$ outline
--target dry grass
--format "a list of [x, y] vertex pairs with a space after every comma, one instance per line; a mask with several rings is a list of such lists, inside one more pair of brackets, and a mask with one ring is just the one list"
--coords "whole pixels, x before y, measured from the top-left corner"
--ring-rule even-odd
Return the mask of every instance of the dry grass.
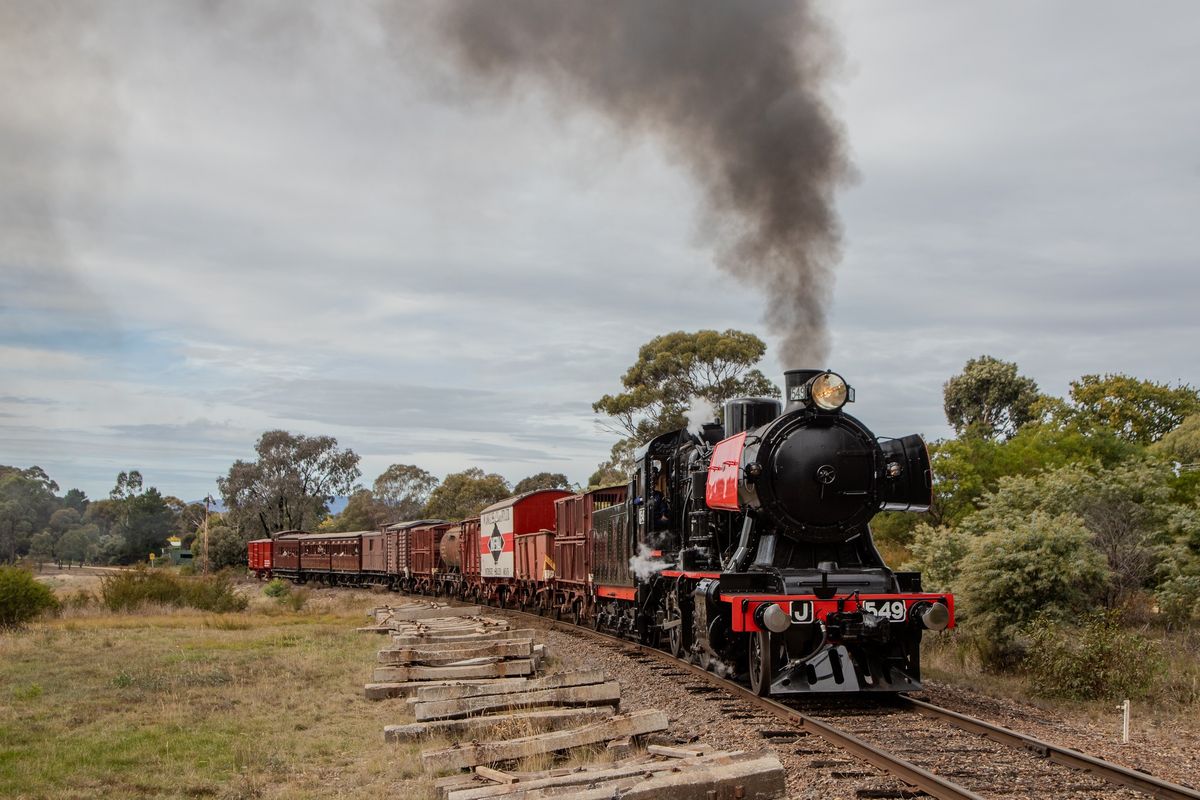
[[[175, 798], [297, 798], [337, 796], [350, 798], [431, 797], [433, 781], [420, 775], [419, 745], [384, 745], [382, 726], [410, 720], [403, 703], [370, 703], [361, 696], [382, 638], [353, 633], [375, 601], [366, 591], [318, 590], [304, 612], [286, 611], [251, 584], [242, 588], [254, 598], [249, 612], [221, 615], [165, 607], [115, 614], [94, 606], [65, 611], [62, 617], [37, 624], [24, 632], [0, 634], [0, 796], [17, 798], [152, 797]], [[87, 590], [86, 581], [75, 576], [58, 584], [61, 591]]]
[[[974, 690], [1053, 710], [1060, 714], [1096, 720], [1113, 718], [1114, 702], [1105, 700], [1081, 701], [1048, 699], [1037, 692], [1031, 676], [1019, 672], [1001, 674], [984, 670], [972, 648], [952, 635], [927, 637], [922, 644], [922, 673], [926, 679]], [[1200, 731], [1195, 710], [1200, 702], [1200, 636], [1193, 632], [1170, 634], [1160, 632], [1158, 636], [1164, 658], [1161, 670], [1154, 679], [1150, 695], [1137, 703], [1147, 725], [1154, 727], [1181, 724], [1189, 730]]]

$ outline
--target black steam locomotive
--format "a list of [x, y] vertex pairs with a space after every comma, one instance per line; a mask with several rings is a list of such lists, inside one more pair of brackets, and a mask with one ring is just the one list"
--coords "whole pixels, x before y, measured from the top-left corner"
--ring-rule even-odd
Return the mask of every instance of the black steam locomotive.
[[723, 422], [661, 435], [638, 450], [627, 501], [595, 512], [593, 521], [594, 625], [651, 641], [718, 672], [746, 676], [757, 694], [900, 691], [920, 689], [919, 645], [924, 630], [942, 631], [953, 624], [953, 597], [921, 592], [919, 574], [889, 570], [872, 541], [869, 523], [878, 511], [928, 511], [933, 496], [929, 456], [920, 435], [881, 440], [843, 408], [855, 395], [840, 375], [819, 369], [786, 372], [786, 406], [773, 399], [745, 398], [726, 402]]

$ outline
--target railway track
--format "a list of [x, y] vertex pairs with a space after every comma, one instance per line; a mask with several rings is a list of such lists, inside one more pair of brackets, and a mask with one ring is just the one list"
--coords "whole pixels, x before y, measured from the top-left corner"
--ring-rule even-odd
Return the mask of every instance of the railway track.
[[[862, 786], [854, 795], [863, 798], [908, 797], [921, 793], [946, 800], [1021, 797], [1085, 798], [1089, 800], [1155, 797], [1167, 800], [1200, 800], [1199, 791], [932, 704], [903, 696], [850, 706], [805, 698], [781, 700], [759, 697], [742, 685], [652, 647], [589, 628], [513, 609], [501, 611], [540, 621], [555, 630], [590, 638], [609, 650], [621, 654], [668, 678], [684, 681], [683, 688], [709, 702], [723, 704], [721, 711], [758, 727], [762, 739], [784, 742], [813, 734], [899, 781], [907, 790]], [[848, 779], [877, 777], [870, 773], [843, 767], [833, 775]], [[837, 767], [818, 758], [811, 761], [813, 768]]]

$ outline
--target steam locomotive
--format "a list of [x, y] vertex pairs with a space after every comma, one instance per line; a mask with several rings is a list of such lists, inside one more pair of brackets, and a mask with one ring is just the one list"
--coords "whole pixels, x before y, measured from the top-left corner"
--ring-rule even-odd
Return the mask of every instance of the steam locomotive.
[[921, 688], [919, 646], [923, 633], [954, 626], [952, 595], [921, 592], [920, 574], [890, 571], [873, 543], [868, 523], [880, 510], [925, 512], [933, 501], [929, 453], [920, 435], [881, 440], [843, 408], [855, 399], [853, 390], [836, 372], [794, 369], [785, 373], [785, 400], [740, 397], [724, 404], [724, 422], [660, 435], [637, 450], [629, 484], [576, 494], [550, 489], [507, 499], [460, 523], [432, 520], [397, 523], [379, 531], [339, 534], [286, 533], [250, 544], [250, 568], [260, 575], [336, 583], [369, 584], [535, 610], [654, 644], [721, 674], [742, 676], [759, 695], [911, 691]]

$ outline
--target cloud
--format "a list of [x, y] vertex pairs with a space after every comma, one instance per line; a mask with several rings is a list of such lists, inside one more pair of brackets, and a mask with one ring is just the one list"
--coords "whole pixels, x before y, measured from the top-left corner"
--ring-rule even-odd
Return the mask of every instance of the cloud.
[[[269, 428], [331, 434], [361, 454], [367, 481], [392, 462], [418, 463], [441, 474], [480, 463], [515, 480], [547, 463], [581, 481], [606, 454], [613, 438], [598, 427], [590, 402], [614, 389], [642, 343], [668, 330], [735, 327], [764, 335], [758, 294], [719, 273], [696, 218], [697, 195], [667, 149], [652, 142], [628, 143], [594, 115], [560, 116], [535, 94], [492, 103], [430, 68], [429, 51], [388, 43], [366, 7], [314, 3], [105, 5], [88, 12], [58, 10], [17, 2], [0, 12], [0, 209], [0, 447], [12, 463], [42, 463], [60, 483], [106, 494], [117, 470], [140, 467], [166, 492], [197, 498]], [[844, 121], [861, 181], [838, 198], [846, 232], [831, 320], [833, 348], [828, 365], [781, 364], [773, 348], [763, 366], [769, 376], [794, 365], [835, 367], [859, 390], [853, 412], [881, 434], [945, 434], [941, 386], [969, 358], [985, 352], [1014, 361], [1051, 393], [1084, 372], [1122, 371], [1158, 380], [1196, 382], [1194, 352], [1199, 161], [1192, 140], [1200, 119], [1189, 82], [1200, 66], [1191, 32], [1200, 14], [1192, 5], [1096, 7], [1084, 18], [1065, 7], [1027, 4], [892, 10], [854, 2], [825, 4], [842, 33], [849, 70], [829, 100]]]

